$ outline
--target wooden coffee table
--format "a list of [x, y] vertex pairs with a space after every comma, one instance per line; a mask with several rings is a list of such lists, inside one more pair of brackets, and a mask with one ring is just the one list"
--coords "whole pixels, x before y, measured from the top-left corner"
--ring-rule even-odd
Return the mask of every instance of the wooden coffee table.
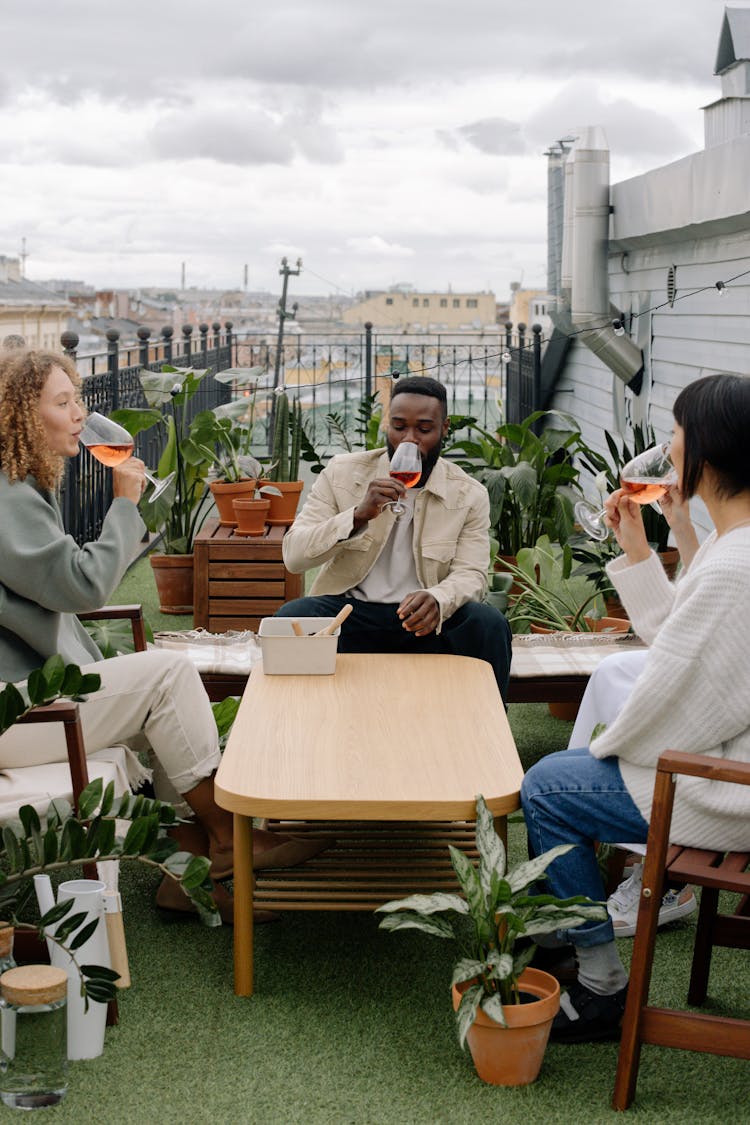
[[[371, 909], [390, 898], [415, 891], [440, 889], [429, 851], [441, 854], [440, 878], [456, 889], [446, 865], [448, 841], [471, 846], [467, 833], [475, 814], [475, 795], [482, 794], [502, 831], [507, 814], [517, 809], [523, 772], [492, 671], [485, 661], [447, 655], [338, 654], [335, 676], [265, 676], [260, 665], [251, 675], [216, 778], [216, 802], [234, 813], [234, 949], [236, 994], [251, 995], [253, 987], [253, 938], [252, 817], [279, 819], [282, 831], [334, 833], [337, 847], [287, 872], [265, 872], [267, 888], [259, 880], [255, 904], [280, 909]], [[387, 853], [390, 835], [399, 845], [395, 858]], [[459, 822], [458, 837], [448, 822]]]

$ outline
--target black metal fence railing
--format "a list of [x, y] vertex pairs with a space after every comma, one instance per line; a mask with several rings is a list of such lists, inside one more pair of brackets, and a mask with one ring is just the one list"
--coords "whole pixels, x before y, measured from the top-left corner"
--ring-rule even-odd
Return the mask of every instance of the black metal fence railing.
[[[199, 325], [197, 337], [191, 324], [183, 326], [179, 341], [170, 326], [163, 328], [158, 339], [152, 341], [149, 328], [138, 329], [139, 345], [120, 348], [118, 331], [109, 330], [107, 353], [76, 359], [78, 336], [68, 331], [60, 338], [66, 353], [76, 360], [83, 379], [83, 393], [87, 408], [106, 414], [117, 408], [146, 406], [138, 374], [143, 367], [158, 371], [164, 363], [205, 368], [218, 372], [233, 367], [259, 367], [263, 369], [254, 398], [253, 450], [260, 456], [267, 454], [274, 390], [280, 384], [303, 405], [307, 432], [323, 460], [342, 448], [337, 429], [328, 418], [332, 414], [354, 442], [359, 404], [397, 376], [430, 374], [447, 386], [449, 413], [474, 416], [483, 428], [492, 430], [500, 420], [518, 422], [540, 406], [541, 328], [534, 324], [530, 340], [522, 323], [515, 335], [509, 323], [495, 333], [418, 335], [375, 331], [369, 323], [362, 332], [320, 335], [308, 332], [286, 337], [278, 354], [277, 341], [260, 333], [234, 334], [232, 322]], [[87, 456], [70, 460], [60, 496], [66, 527], [80, 543], [97, 537], [111, 497], [111, 477], [107, 470]], [[229, 386], [207, 377], [188, 407], [188, 422], [201, 410], [210, 409], [242, 393], [238, 387]], [[137, 436], [136, 453], [153, 469], [163, 450], [164, 433], [161, 428]]]
[[[119, 333], [115, 330], [108, 331], [107, 368], [96, 374], [97, 364], [101, 368], [100, 356], [76, 358], [78, 336], [67, 331], [61, 338], [66, 353], [77, 361], [82, 378], [83, 399], [88, 410], [108, 415], [115, 409], [147, 407], [147, 403], [139, 377], [142, 369], [159, 370], [166, 362], [182, 367], [191, 366], [219, 371], [231, 366], [232, 347], [231, 324], [227, 324], [225, 339], [221, 339], [219, 324], [209, 347], [205, 325], [200, 326], [201, 337], [196, 348], [191, 348], [192, 325], [183, 328], [183, 348], [175, 353], [171, 328], [162, 330], [162, 341], [151, 344], [149, 329], [139, 328], [139, 348], [119, 349]], [[65, 529], [81, 544], [99, 536], [104, 516], [112, 500], [110, 472], [87, 454], [68, 460], [60, 494], [60, 501]], [[199, 412], [232, 400], [231, 388], [212, 379], [205, 378], [186, 408], [185, 417], [188, 424]], [[150, 467], [156, 467], [163, 451], [166, 435], [164, 429], [160, 427], [140, 433], [135, 440], [135, 453]]]

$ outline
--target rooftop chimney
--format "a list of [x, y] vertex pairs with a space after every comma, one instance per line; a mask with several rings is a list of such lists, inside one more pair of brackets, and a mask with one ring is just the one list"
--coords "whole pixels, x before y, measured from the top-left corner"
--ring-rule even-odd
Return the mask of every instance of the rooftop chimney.
[[704, 107], [704, 129], [705, 147], [710, 148], [742, 135], [750, 134], [750, 8], [736, 8], [726, 7], [724, 13], [714, 73], [721, 77], [722, 95], [720, 99]]

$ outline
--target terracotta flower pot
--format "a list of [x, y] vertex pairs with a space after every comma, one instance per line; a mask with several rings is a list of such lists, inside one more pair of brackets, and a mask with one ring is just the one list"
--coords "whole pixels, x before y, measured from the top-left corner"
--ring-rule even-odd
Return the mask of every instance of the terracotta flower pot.
[[149, 557], [154, 576], [160, 603], [159, 610], [165, 614], [191, 614], [193, 610], [193, 555], [152, 554]]
[[270, 488], [277, 489], [279, 494], [270, 492], [267, 494], [271, 505], [267, 521], [270, 526], [288, 526], [293, 523], [297, 510], [303, 487], [303, 481], [278, 482], [270, 481], [266, 482]]
[[233, 506], [235, 517], [235, 534], [243, 536], [262, 536], [265, 531], [265, 526], [268, 521], [270, 502], [269, 498], [239, 498], [233, 501]]
[[212, 481], [209, 486], [218, 512], [221, 526], [236, 527], [237, 523], [233, 510], [232, 503], [235, 498], [252, 498], [256, 488], [256, 479], [244, 478], [237, 482], [218, 481]]
[[[508, 1027], [504, 1027], [492, 1020], [479, 1008], [474, 1024], [468, 1031], [467, 1040], [477, 1073], [482, 1080], [495, 1085], [512, 1086], [525, 1085], [535, 1081], [539, 1073], [549, 1037], [552, 1022], [559, 1008], [560, 988], [558, 981], [549, 974], [537, 969], [526, 968], [519, 978], [519, 987], [521, 991], [532, 995], [535, 999], [528, 1003], [503, 1006]], [[452, 986], [453, 1011], [458, 1009], [462, 992], [468, 985]]]

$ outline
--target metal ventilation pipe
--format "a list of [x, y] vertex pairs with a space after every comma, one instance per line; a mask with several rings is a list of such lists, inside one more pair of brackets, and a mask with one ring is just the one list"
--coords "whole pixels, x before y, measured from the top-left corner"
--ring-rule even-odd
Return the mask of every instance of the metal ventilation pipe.
[[636, 394], [640, 393], [643, 374], [643, 353], [626, 334], [616, 335], [612, 323], [613, 318], [623, 319], [621, 312], [610, 306], [608, 268], [609, 221], [609, 150], [604, 130], [598, 125], [580, 129], [577, 141], [566, 162], [566, 192], [562, 263], [562, 288], [566, 287], [568, 267], [570, 271], [570, 300], [572, 325], [581, 332], [581, 341]]

